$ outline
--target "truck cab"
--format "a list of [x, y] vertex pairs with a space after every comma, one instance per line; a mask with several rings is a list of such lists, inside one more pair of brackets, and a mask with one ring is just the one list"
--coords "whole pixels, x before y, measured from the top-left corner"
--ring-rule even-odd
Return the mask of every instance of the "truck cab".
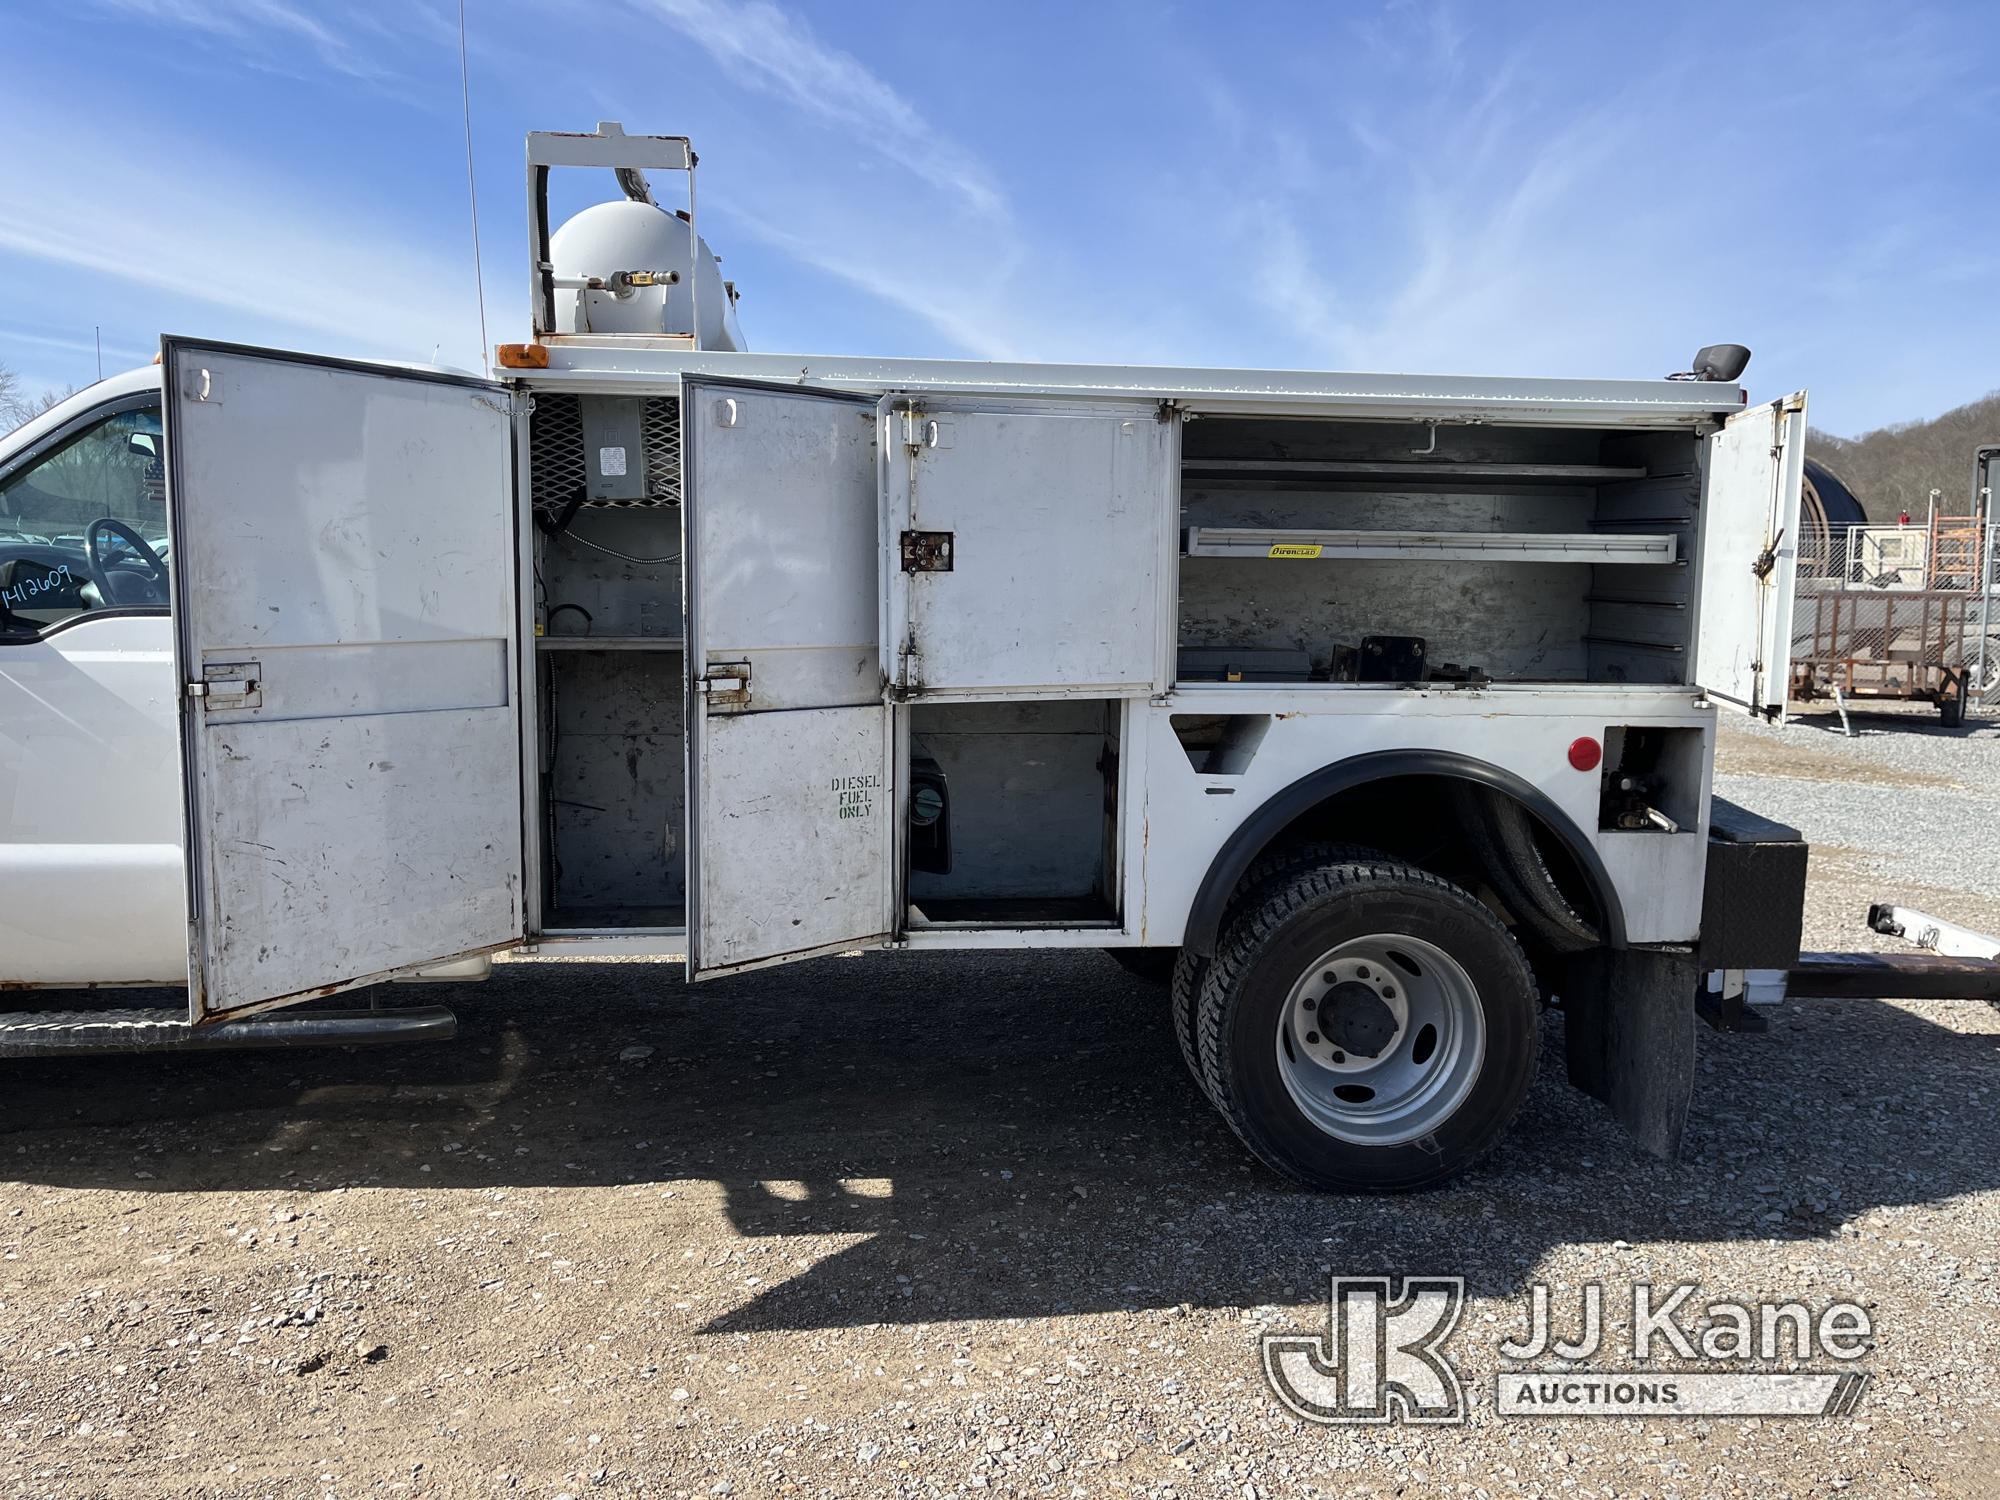
[[160, 377], [150, 367], [114, 376], [66, 400], [0, 441], [0, 786], [7, 790], [0, 802], [0, 982], [52, 987], [186, 983], [188, 959], [175, 673], [173, 664]]
[[[1198, 1084], [1262, 1160], [1318, 1186], [1410, 1186], [1459, 1167], [1498, 1134], [1527, 1084], [1537, 1000], [1598, 984], [1589, 965], [1656, 959], [1690, 975], [1701, 933], [1716, 711], [1782, 713], [1804, 398], [1749, 406], [1734, 379], [1586, 382], [752, 355], [694, 224], [630, 187], [645, 172], [693, 172], [684, 139], [598, 134], [530, 137], [532, 339], [504, 349], [491, 379], [168, 337], [159, 370], [87, 396], [0, 451], [0, 497], [39, 485], [37, 464], [100, 431], [137, 471], [152, 402], [162, 414], [167, 546], [138, 498], [107, 499], [57, 595], [0, 640], [4, 774], [17, 788], [0, 858], [13, 985], [183, 981], [202, 1027], [506, 949], [680, 959], [696, 980], [852, 948], [1094, 947], [1172, 964], [1174, 1024]], [[548, 170], [615, 167], [629, 199], [582, 236], [546, 231]]]

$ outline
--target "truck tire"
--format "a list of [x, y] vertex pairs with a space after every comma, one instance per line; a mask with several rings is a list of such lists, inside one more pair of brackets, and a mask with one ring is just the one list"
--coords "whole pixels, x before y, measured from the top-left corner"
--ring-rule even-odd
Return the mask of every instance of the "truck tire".
[[[1340, 862], [1379, 860], [1385, 856], [1363, 847], [1320, 840], [1308, 840], [1287, 844], [1261, 855], [1246, 871], [1223, 910], [1221, 940], [1236, 917], [1259, 902], [1274, 888], [1309, 870]], [[1198, 997], [1211, 960], [1182, 947], [1177, 954], [1170, 982], [1173, 1026], [1182, 1056], [1199, 1090], [1208, 1093], [1196, 1040]]]
[[1227, 931], [1200, 987], [1195, 1034], [1206, 1093], [1254, 1156], [1285, 1176], [1317, 1189], [1391, 1191], [1424, 1187], [1459, 1172], [1490, 1147], [1514, 1118], [1533, 1076], [1538, 1041], [1535, 981], [1516, 943], [1497, 917], [1462, 888], [1413, 866], [1377, 859], [1320, 866], [1264, 891]]
[[1941, 727], [1954, 728], [1961, 727], [1963, 723], [1965, 703], [1962, 693], [1946, 698], [1940, 698], [1936, 705], [1938, 710]]

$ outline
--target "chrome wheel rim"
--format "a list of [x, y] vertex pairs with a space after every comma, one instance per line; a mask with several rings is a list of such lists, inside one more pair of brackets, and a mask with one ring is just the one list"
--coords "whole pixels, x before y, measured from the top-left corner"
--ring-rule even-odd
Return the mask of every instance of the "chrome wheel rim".
[[1375, 934], [1349, 940], [1319, 957], [1293, 985], [1277, 1027], [1276, 1048], [1279, 1072], [1294, 1103], [1317, 1129], [1342, 1141], [1360, 1145], [1387, 1146], [1415, 1141], [1434, 1131], [1462, 1105], [1476, 1083], [1484, 1057], [1486, 1030], [1477, 988], [1463, 967], [1435, 944], [1401, 934]]

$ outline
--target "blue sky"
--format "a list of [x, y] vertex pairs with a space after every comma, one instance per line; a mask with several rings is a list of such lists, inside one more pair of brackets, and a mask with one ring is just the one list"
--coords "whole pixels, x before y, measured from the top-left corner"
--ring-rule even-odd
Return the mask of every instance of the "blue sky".
[[[744, 291], [744, 332], [757, 350], [1514, 374], [1658, 376], [1712, 340], [1750, 343], [1755, 394], [1810, 387], [1815, 424], [1843, 434], [1933, 414], [2000, 386], [2000, 10], [1988, 3], [1571, 5], [1553, 3], [813, 5], [717, 0], [467, 1], [488, 320], [495, 340], [523, 337], [527, 313], [521, 141], [528, 128], [590, 128], [599, 118], [695, 138], [702, 229]], [[440, 0], [12, 0], [0, 22], [0, 81], [9, 109], [0, 174], [0, 358], [34, 387], [93, 378], [92, 326], [101, 326], [106, 371], [144, 361], [163, 330], [347, 354], [479, 363], [453, 4]]]

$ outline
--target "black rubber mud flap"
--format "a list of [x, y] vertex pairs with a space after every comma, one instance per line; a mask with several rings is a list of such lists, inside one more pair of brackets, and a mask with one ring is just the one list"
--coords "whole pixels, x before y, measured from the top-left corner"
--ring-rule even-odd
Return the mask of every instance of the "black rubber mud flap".
[[1572, 1084], [1604, 1102], [1644, 1149], [1669, 1161], [1679, 1155], [1694, 1084], [1696, 1001], [1700, 972], [1691, 953], [1599, 949], [1570, 956], [1560, 994], [1565, 1024], [1568, 1075]]

